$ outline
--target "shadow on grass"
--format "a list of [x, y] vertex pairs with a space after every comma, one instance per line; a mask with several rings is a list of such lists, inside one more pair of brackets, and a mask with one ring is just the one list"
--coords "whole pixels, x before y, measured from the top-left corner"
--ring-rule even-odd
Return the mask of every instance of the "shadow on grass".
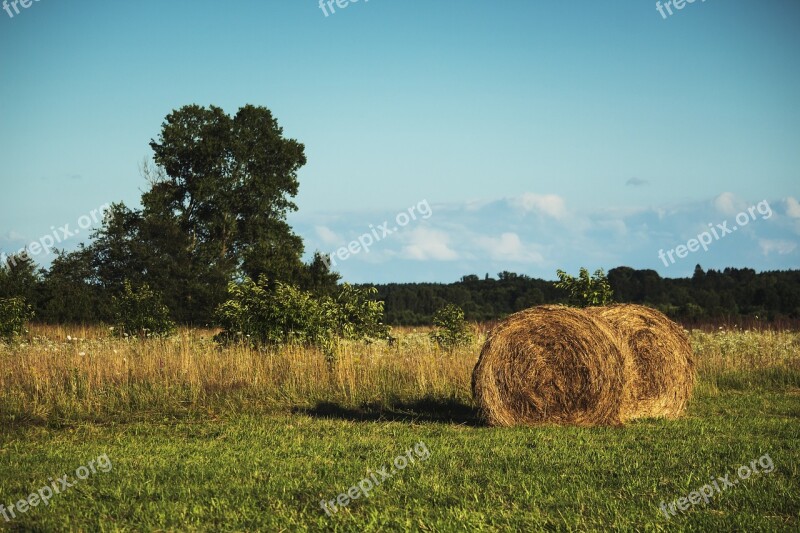
[[412, 402], [397, 402], [387, 405], [375, 403], [362, 405], [358, 407], [347, 407], [331, 402], [321, 402], [311, 408], [295, 408], [293, 412], [319, 418], [338, 419], [365, 422], [387, 421], [408, 422], [430, 422], [449, 423], [474, 427], [486, 426], [480, 418], [477, 411], [471, 406], [456, 400], [423, 399]]

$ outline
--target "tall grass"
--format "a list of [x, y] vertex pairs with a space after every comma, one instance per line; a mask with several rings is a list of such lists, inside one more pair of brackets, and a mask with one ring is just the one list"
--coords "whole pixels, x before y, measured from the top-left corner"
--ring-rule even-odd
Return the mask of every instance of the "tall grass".
[[33, 328], [29, 342], [0, 348], [0, 419], [7, 421], [55, 422], [60, 420], [117, 418], [126, 414], [148, 415], [155, 414], [175, 415], [193, 411], [216, 412], [231, 410], [254, 410], [309, 407], [322, 402], [333, 402], [344, 406], [409, 401], [426, 398], [467, 402], [470, 396], [470, 375], [476, 358], [473, 346], [454, 352], [441, 351], [431, 344], [424, 333], [403, 332], [397, 345], [391, 347], [386, 343], [343, 343], [332, 365], [322, 352], [312, 348], [289, 346], [268, 352], [257, 351], [245, 345], [221, 348], [212, 341], [213, 331], [183, 330], [173, 338], [141, 340], [112, 338], [98, 329], [86, 328], [70, 331], [62, 327], [39, 327]]
[[[0, 425], [15, 423], [57, 424], [78, 420], [106, 421], [139, 418], [181, 416], [194, 413], [213, 416], [232, 411], [258, 412], [312, 407], [321, 403], [332, 403], [348, 408], [372, 403], [388, 407], [406, 402], [425, 401], [452, 402], [472, 406], [470, 379], [485, 333], [479, 332], [473, 344], [450, 352], [440, 350], [429, 339], [426, 332], [406, 329], [394, 332], [399, 338], [397, 345], [344, 343], [332, 365], [319, 350], [292, 345], [265, 353], [243, 346], [221, 348], [212, 341], [214, 331], [184, 329], [169, 339], [138, 340], [113, 338], [107, 328], [95, 327], [32, 326], [30, 337], [21, 343], [0, 346]], [[720, 389], [800, 387], [800, 334], [788, 332], [725, 332], [707, 333], [695, 331], [690, 335], [698, 363], [701, 392], [713, 394]]]
[[745, 390], [753, 388], [779, 389], [800, 387], [800, 333], [794, 332], [766, 330], [758, 331], [727, 330], [720, 328], [716, 332], [708, 333], [695, 330], [691, 332], [690, 339], [697, 362], [701, 389], [712, 392], [721, 389]]

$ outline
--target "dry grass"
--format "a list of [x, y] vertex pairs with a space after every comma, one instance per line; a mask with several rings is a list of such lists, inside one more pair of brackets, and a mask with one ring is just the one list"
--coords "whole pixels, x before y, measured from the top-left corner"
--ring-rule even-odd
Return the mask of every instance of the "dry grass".
[[473, 388], [475, 400], [488, 423], [496, 426], [533, 425], [547, 423], [586, 425], [619, 424], [633, 407], [628, 382], [632, 377], [631, 357], [626, 343], [618, 341], [610, 326], [577, 309], [560, 306], [540, 306], [511, 315], [491, 332], [483, 348], [473, 374]]
[[[323, 401], [346, 406], [358, 406], [368, 403], [387, 404], [432, 399], [472, 406], [471, 374], [486, 336], [477, 335], [474, 344], [451, 353], [439, 351], [429, 340], [424, 329], [399, 328], [393, 332], [401, 338], [398, 346], [346, 344], [335, 367], [330, 368], [319, 351], [294, 347], [267, 354], [240, 347], [218, 349], [211, 340], [213, 330], [182, 330], [178, 336], [167, 340], [129, 341], [112, 338], [107, 328], [93, 327], [34, 326], [29, 341], [11, 346], [0, 345], [0, 432], [7, 422], [59, 423], [85, 419], [98, 421], [176, 416], [192, 413], [216, 415], [234, 411], [286, 410], [298, 407], [312, 407]], [[782, 390], [800, 387], [800, 334], [791, 332], [719, 332], [711, 334], [694, 331], [690, 336], [697, 363], [700, 397], [724, 388], [745, 389], [764, 387]]]
[[698, 387], [705, 393], [715, 394], [719, 389], [731, 389], [746, 390], [756, 387], [766, 387], [779, 390], [800, 387], [800, 332], [784, 331], [742, 331], [719, 328], [716, 332], [710, 333], [694, 330], [688, 336], [693, 349], [698, 372]]
[[215, 411], [231, 409], [264, 409], [311, 406], [321, 402], [355, 405], [419, 398], [436, 398], [468, 401], [470, 372], [475, 361], [469, 350], [446, 353], [431, 346], [425, 333], [405, 333], [397, 347], [385, 344], [343, 344], [336, 364], [330, 366], [318, 350], [293, 345], [267, 354], [242, 346], [221, 349], [212, 341], [213, 331], [183, 330], [173, 338], [142, 341], [111, 338], [107, 330], [95, 328], [40, 327], [33, 328], [31, 341], [12, 347], [0, 345], [0, 419], [47, 421], [78, 418], [103, 419], [111, 415], [154, 412], [172, 414], [184, 411]]

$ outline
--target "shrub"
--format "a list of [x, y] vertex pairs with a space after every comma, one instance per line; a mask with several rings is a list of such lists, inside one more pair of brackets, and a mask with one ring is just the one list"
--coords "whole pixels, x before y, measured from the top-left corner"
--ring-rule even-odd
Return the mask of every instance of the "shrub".
[[138, 290], [134, 290], [127, 279], [123, 287], [122, 295], [113, 297], [113, 306], [116, 326], [115, 333], [119, 335], [137, 336], [142, 338], [153, 336], [166, 336], [174, 333], [176, 327], [170, 316], [170, 310], [161, 302], [161, 295], [154, 291], [145, 283]]
[[242, 283], [230, 283], [228, 289], [229, 297], [216, 311], [217, 322], [224, 330], [216, 339], [221, 342], [242, 341], [258, 346], [296, 343], [320, 346], [331, 357], [338, 339], [358, 340], [371, 337], [387, 337], [388, 329], [383, 323], [383, 303], [371, 300], [370, 296], [378, 292], [374, 289], [360, 289], [344, 284], [334, 298], [326, 296], [319, 297], [313, 293], [279, 282], [270, 288], [266, 277], [261, 277], [257, 283], [247, 277]]
[[371, 299], [378, 292], [374, 286], [365, 289], [354, 287], [345, 282], [334, 299], [327, 298], [323, 299], [323, 307], [327, 322], [336, 336], [347, 339], [358, 340], [373, 338], [387, 338], [389, 334], [389, 327], [383, 324], [384, 310], [384, 302]]
[[23, 298], [14, 297], [12, 298], [0, 298], [0, 340], [10, 342], [19, 336], [27, 333], [26, 324], [33, 316], [32, 308], [27, 304]]
[[613, 290], [603, 270], [601, 269], [596, 270], [594, 274], [590, 276], [587, 269], [581, 267], [578, 279], [561, 270], [556, 270], [559, 280], [555, 285], [557, 288], [565, 290], [570, 294], [570, 303], [579, 307], [602, 306], [612, 303]]
[[325, 336], [320, 303], [309, 294], [290, 285], [279, 282], [270, 290], [266, 277], [261, 277], [257, 283], [247, 277], [242, 283], [230, 282], [228, 288], [229, 298], [216, 309], [216, 320], [224, 330], [216, 339], [225, 342], [239, 339], [257, 345], [271, 345], [295, 342], [315, 344]]
[[459, 307], [453, 304], [448, 304], [436, 312], [433, 318], [433, 322], [437, 329], [430, 333], [431, 338], [441, 347], [447, 349], [452, 349], [458, 346], [468, 344], [473, 340], [473, 336], [464, 318], [464, 311]]

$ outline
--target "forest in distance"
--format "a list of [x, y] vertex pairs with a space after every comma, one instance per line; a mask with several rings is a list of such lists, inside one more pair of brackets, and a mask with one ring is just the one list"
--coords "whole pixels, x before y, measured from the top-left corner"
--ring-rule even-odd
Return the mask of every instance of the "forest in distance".
[[[607, 274], [614, 302], [643, 304], [659, 309], [671, 318], [689, 327], [762, 327], [796, 329], [800, 326], [800, 270], [758, 272], [749, 268], [704, 269], [698, 264], [692, 278], [666, 278], [649, 269], [635, 269], [624, 266], [611, 269]], [[505, 271], [493, 276], [466, 275], [454, 283], [400, 283], [355, 285], [361, 288], [375, 287], [378, 291], [372, 298], [384, 302], [385, 324], [393, 326], [430, 326], [436, 311], [452, 303], [463, 309], [466, 320], [474, 322], [495, 321], [520, 310], [542, 304], [570, 304], [568, 292], [555, 286], [557, 282]], [[85, 277], [64, 275], [58, 260], [51, 269], [40, 268], [28, 257], [4, 269], [0, 268], [0, 298], [21, 297], [32, 305], [37, 323], [105, 323], [113, 321], [110, 299], [114, 296]], [[303, 285], [316, 282], [317, 292], [324, 293], [337, 286], [338, 275], [327, 271], [318, 256], [308, 269], [313, 275]], [[193, 308], [197, 321], [188, 316], [181, 317], [180, 309], [172, 309], [168, 299], [166, 304], [178, 322], [186, 325], [209, 326], [202, 318], [213, 315], [213, 308], [204, 309], [198, 305]], [[60, 257], [84, 257], [86, 250]]]
[[[722, 270], [705, 270], [698, 264], [691, 278], [663, 278], [654, 270], [619, 267], [611, 269], [607, 274], [615, 302], [643, 304], [657, 308], [672, 318], [688, 326], [719, 325], [794, 327], [800, 326], [800, 270], [761, 272], [748, 268], [726, 268]], [[452, 284], [422, 283], [380, 284], [376, 298], [385, 302], [386, 320], [389, 325], [430, 325], [433, 314], [446, 303], [453, 303], [463, 308], [467, 320], [480, 322], [496, 320], [509, 314], [535, 305], [568, 303], [568, 293], [556, 287], [556, 282], [509, 272], [500, 272], [497, 277], [469, 275]]]

